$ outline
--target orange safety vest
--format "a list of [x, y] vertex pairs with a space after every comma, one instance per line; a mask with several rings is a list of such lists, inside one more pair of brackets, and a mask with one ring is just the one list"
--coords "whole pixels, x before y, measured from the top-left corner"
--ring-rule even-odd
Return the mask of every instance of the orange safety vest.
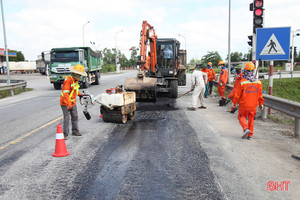
[[66, 78], [64, 81], [60, 98], [60, 105], [67, 106], [72, 106], [76, 105], [76, 97], [81, 94], [79, 91], [80, 86], [79, 85], [77, 80], [75, 80], [71, 75], [67, 77]]
[[210, 76], [209, 81], [213, 81], [216, 80], [215, 72], [213, 68], [211, 69], [210, 70], [211, 78]]
[[209, 80], [211, 76], [211, 71], [210, 70], [206, 68], [205, 70], [203, 69], [201, 69], [201, 71], [207, 74], [207, 80]]
[[238, 101], [239, 103], [239, 109], [242, 110], [246, 110], [250, 111], [252, 110], [256, 110], [257, 106], [259, 105], [263, 105], [264, 101], [262, 91], [262, 86], [261, 81], [258, 80], [253, 82], [246, 80], [248, 79], [243, 79], [239, 85], [238, 86], [233, 99], [232, 101], [235, 105]]
[[220, 74], [219, 81], [219, 85], [222, 81], [223, 85], [224, 85], [228, 83], [228, 73], [226, 68], [224, 68], [226, 67], [222, 68], [222, 70]]
[[228, 98], [233, 99], [235, 92], [236, 91], [238, 86], [240, 83], [244, 78], [244, 76], [242, 72], [240, 72], [236, 77], [233, 88], [231, 92], [228, 96]]

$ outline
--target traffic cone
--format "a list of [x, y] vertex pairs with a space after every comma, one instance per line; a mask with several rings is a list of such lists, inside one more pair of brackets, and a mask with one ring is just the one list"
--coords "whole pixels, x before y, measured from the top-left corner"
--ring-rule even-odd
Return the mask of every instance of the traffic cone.
[[57, 127], [56, 139], [55, 152], [55, 153], [51, 154], [55, 157], [63, 157], [69, 155], [69, 151], [67, 151], [65, 142], [64, 135], [63, 133], [61, 124], [59, 123]]

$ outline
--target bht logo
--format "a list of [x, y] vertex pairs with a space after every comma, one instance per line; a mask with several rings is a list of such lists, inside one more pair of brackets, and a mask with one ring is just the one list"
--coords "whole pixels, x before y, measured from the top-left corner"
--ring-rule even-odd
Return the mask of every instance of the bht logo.
[[288, 186], [290, 183], [290, 181], [281, 181], [279, 185], [278, 182], [279, 181], [269, 181], [267, 184], [267, 190], [270, 191], [278, 191], [278, 189], [279, 187], [281, 191], [288, 191]]

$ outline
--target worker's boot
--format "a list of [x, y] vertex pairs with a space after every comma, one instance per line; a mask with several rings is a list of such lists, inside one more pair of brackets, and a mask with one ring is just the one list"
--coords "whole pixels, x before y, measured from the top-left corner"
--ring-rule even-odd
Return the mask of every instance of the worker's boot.
[[194, 107], [188, 107], [189, 110], [191, 110], [195, 111], [197, 109]]
[[77, 133], [72, 133], [73, 136], [81, 136], [83, 135], [79, 132], [75, 132]]

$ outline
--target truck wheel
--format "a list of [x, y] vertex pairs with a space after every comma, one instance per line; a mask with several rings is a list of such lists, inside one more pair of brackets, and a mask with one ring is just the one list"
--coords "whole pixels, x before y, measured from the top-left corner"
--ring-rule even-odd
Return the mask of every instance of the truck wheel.
[[173, 98], [177, 98], [178, 94], [178, 81], [176, 80], [171, 80], [170, 83], [170, 97]]
[[89, 86], [89, 81], [88, 77], [84, 77], [83, 80], [82, 87], [84, 88], [88, 88]]
[[135, 112], [131, 112], [133, 113], [129, 113], [128, 116], [129, 120], [133, 120], [135, 116]]
[[59, 83], [53, 83], [53, 85], [56, 90], [60, 90], [61, 88], [61, 84]]
[[95, 74], [95, 85], [100, 85], [101, 77], [100, 76], [100, 72], [97, 71]]

